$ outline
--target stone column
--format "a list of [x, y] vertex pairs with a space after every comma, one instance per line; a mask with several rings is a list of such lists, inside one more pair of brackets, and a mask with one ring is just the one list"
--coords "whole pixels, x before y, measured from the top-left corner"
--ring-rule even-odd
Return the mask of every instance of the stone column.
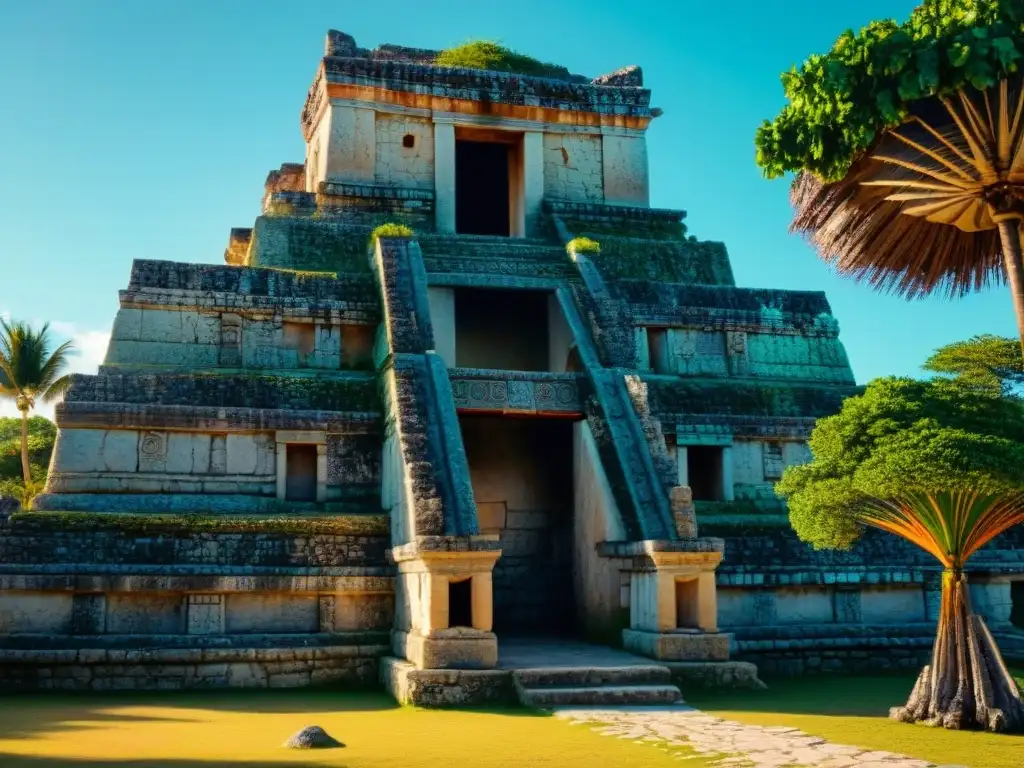
[[316, 502], [323, 503], [327, 501], [327, 475], [328, 471], [327, 452], [327, 445], [322, 443], [316, 446], [317, 453], [316, 470]]
[[683, 445], [677, 445], [676, 450], [676, 455], [678, 484], [681, 486], [689, 486], [688, 469], [688, 459], [687, 446]]
[[722, 497], [724, 501], [733, 501], [735, 497], [734, 490], [734, 478], [733, 451], [731, 446], [724, 446], [722, 450], [721, 464], [722, 468], [721, 474], [722, 478]]
[[434, 141], [435, 199], [435, 225], [438, 233], [456, 233], [456, 179], [455, 156], [455, 131], [453, 122], [434, 122]]
[[279, 501], [284, 501], [286, 497], [287, 473], [287, 444], [279, 440], [275, 444], [276, 472], [276, 496]]
[[[396, 547], [391, 552], [399, 571], [396, 588], [397, 613], [391, 644], [396, 655], [407, 659], [420, 669], [491, 669], [497, 666], [497, 639], [493, 632], [493, 598], [492, 569], [501, 552], [496, 541], [474, 538], [456, 540], [449, 537], [421, 537], [414, 542]], [[471, 627], [450, 627], [450, 584], [470, 581]]]
[[539, 131], [528, 131], [523, 134], [523, 185], [524, 237], [536, 237], [539, 233], [544, 193], [544, 178], [543, 133]]
[[[715, 570], [721, 561], [724, 544], [720, 539], [691, 539], [680, 541], [646, 541], [601, 545], [616, 548], [616, 554], [631, 555], [633, 560], [630, 613], [630, 628], [623, 631], [623, 643], [626, 650], [665, 661], [726, 661], [729, 656], [729, 636], [717, 632], [717, 607]], [[680, 610], [685, 610], [685, 626], [680, 626]]]

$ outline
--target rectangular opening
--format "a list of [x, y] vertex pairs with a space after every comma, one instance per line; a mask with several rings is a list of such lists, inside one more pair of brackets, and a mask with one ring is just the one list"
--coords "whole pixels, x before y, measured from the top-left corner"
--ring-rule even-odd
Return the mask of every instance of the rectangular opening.
[[472, 627], [472, 578], [466, 578], [459, 581], [448, 580], [449, 613], [448, 627]]
[[460, 288], [455, 290], [455, 358], [457, 367], [531, 371], [549, 370], [549, 349], [548, 294], [540, 291]]
[[574, 499], [573, 488], [573, 424], [570, 420], [462, 415], [459, 420], [481, 527], [492, 535], [497, 533], [502, 553], [492, 572], [493, 585], [494, 631], [501, 636], [575, 636], [580, 628], [574, 584], [575, 548], [573, 534]]
[[721, 447], [711, 446], [692, 446], [687, 446], [687, 476], [689, 485], [692, 491], [694, 500], [709, 501], [724, 501], [723, 482], [723, 451]]
[[512, 197], [510, 183], [510, 144], [503, 143], [457, 139], [455, 156], [456, 174], [456, 232], [460, 234], [510, 236], [511, 232]]
[[297, 351], [297, 367], [305, 367], [309, 356], [315, 351], [315, 339], [316, 325], [309, 323], [298, 323], [285, 321], [282, 329], [283, 337], [284, 348]]
[[676, 627], [683, 629], [698, 629], [698, 581], [695, 577], [687, 579], [677, 579], [675, 583], [676, 613]]
[[288, 443], [286, 447], [286, 500], [293, 501], [316, 501], [317, 471], [317, 446], [310, 444], [294, 444]]
[[669, 373], [668, 349], [667, 336], [667, 329], [663, 328], [653, 328], [649, 327], [647, 330], [647, 337], [649, 361], [649, 368], [656, 373]]

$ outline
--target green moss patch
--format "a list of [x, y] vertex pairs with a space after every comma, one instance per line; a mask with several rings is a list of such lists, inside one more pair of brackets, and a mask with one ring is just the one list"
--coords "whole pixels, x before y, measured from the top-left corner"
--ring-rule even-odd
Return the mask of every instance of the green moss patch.
[[586, 253], [593, 254], [600, 253], [601, 249], [600, 243], [587, 237], [576, 237], [567, 244], [567, 251], [571, 253]]
[[188, 514], [172, 515], [132, 513], [25, 512], [20, 512], [10, 518], [15, 529], [75, 531], [118, 531], [128, 533], [154, 533], [177, 534], [212, 533], [222, 534], [237, 533], [272, 533], [301, 536], [315, 535], [382, 536], [389, 533], [388, 517], [383, 514], [348, 514], [320, 517], [287, 516], [269, 517]]

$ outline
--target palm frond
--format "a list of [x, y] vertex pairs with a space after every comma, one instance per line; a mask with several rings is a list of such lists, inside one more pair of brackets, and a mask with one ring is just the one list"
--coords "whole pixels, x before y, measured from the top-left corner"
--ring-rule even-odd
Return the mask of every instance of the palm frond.
[[61, 378], [62, 370], [66, 365], [73, 346], [71, 342], [62, 343], [51, 355], [49, 325], [45, 324], [38, 330], [34, 330], [26, 323], [0, 319], [0, 394], [9, 397], [14, 397], [31, 409], [38, 395], [48, 393]]
[[72, 374], [67, 374], [53, 381], [42, 393], [41, 398], [43, 402], [48, 403], [63, 398], [72, 383]]
[[882, 529], [906, 539], [935, 556], [945, 568], [961, 568], [974, 553], [994, 538], [1017, 524], [1024, 523], [1024, 492], [1017, 491], [989, 494], [969, 490], [935, 493], [908, 493], [892, 499], [868, 499], [857, 509], [857, 517], [865, 524]]
[[1024, 184], [1024, 78], [1016, 77], [988, 91], [961, 92], [950, 98], [921, 100], [905, 123], [882, 134], [874, 146], [863, 155], [840, 182], [824, 184], [807, 172], [797, 176], [791, 194], [795, 212], [791, 230], [806, 236], [827, 262], [844, 275], [868, 281], [873, 287], [910, 298], [937, 292], [954, 298], [1006, 282], [998, 222], [1024, 216], [1021, 204], [996, 202], [996, 192], [1007, 185]]
[[70, 354], [74, 349], [73, 343], [69, 341], [62, 344], [51, 354], [46, 357], [40, 375], [40, 380], [38, 386], [40, 392], [47, 392], [61, 376], [61, 372], [67, 365]]

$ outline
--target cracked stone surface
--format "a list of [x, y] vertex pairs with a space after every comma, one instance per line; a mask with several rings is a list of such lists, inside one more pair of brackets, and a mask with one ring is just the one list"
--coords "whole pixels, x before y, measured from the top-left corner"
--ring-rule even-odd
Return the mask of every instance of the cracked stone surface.
[[[576, 724], [592, 724], [603, 735], [662, 744], [667, 748], [686, 747], [708, 757], [723, 768], [964, 768], [963, 766], [941, 765], [892, 753], [832, 743], [822, 738], [809, 735], [798, 729], [782, 726], [763, 727], [724, 720], [686, 706], [669, 707], [561, 708], [555, 711], [555, 715]], [[680, 755], [681, 760], [687, 759], [687, 755]]]

